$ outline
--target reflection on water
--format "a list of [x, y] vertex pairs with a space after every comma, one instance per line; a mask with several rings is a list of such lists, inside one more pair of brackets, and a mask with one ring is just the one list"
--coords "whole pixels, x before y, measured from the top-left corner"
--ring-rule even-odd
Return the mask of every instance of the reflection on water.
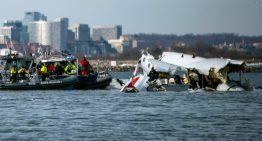
[[181, 93], [173, 92], [151, 93], [147, 92], [136, 94], [130, 94], [120, 93], [119, 90], [99, 90], [95, 91], [22, 91], [18, 92], [8, 91], [2, 91], [0, 94], [0, 128], [0, 140], [67, 140], [181, 140], [185, 139], [190, 140], [258, 140], [262, 139], [262, 91], [258, 90], [250, 92], [236, 92], [222, 93], [218, 92], [214, 93], [206, 92], [193, 93], [183, 92]]

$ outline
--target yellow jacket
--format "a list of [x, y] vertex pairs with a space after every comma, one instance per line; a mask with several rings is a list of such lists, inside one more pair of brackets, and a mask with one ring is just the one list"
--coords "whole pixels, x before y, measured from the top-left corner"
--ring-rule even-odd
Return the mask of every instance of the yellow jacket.
[[47, 67], [44, 65], [43, 65], [40, 70], [41, 74], [46, 74], [47, 72]]
[[25, 68], [21, 68], [18, 70], [18, 74], [25, 73], [26, 73], [26, 72]]
[[10, 75], [13, 76], [18, 72], [16, 70], [13, 66], [10, 71]]
[[73, 64], [69, 64], [65, 67], [64, 71], [65, 69], [65, 73], [69, 74], [70, 75], [76, 74], [76, 66]]

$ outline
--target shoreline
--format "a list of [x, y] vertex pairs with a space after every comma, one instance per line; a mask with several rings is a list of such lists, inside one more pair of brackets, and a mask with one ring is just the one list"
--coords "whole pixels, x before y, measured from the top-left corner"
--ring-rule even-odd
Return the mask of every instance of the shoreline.
[[[134, 71], [135, 70], [135, 66], [137, 62], [137, 60], [122, 60], [118, 61], [112, 60], [89, 60], [90, 64], [92, 65], [94, 69], [99, 71], [100, 70], [104, 71], [105, 70], [113, 71], [118, 72]], [[243, 72], [252, 73], [262, 73], [262, 65], [253, 66], [247, 65], [246, 70]], [[251, 64], [253, 63], [249, 63], [247, 64]], [[256, 64], [260, 64], [262, 63], [258, 63]]]

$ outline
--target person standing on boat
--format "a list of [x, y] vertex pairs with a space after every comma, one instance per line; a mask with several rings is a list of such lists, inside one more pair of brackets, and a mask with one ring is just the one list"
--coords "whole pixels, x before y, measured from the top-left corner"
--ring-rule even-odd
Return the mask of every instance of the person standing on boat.
[[43, 63], [40, 70], [40, 72], [42, 81], [46, 81], [45, 80], [47, 76], [47, 68]]
[[63, 75], [64, 71], [64, 70], [61, 64], [59, 62], [55, 67], [55, 74], [58, 75]]
[[85, 76], [86, 75], [89, 73], [92, 68], [92, 67], [89, 62], [86, 58], [85, 55], [81, 61], [80, 60], [81, 70], [81, 75]]
[[29, 74], [31, 75], [37, 72], [36, 63], [34, 61], [32, 65], [29, 69]]
[[76, 74], [76, 67], [73, 62], [70, 62], [65, 68], [65, 73], [69, 75], [73, 75]]
[[26, 80], [26, 71], [25, 67], [22, 66], [18, 71], [19, 78], [22, 80]]
[[10, 81], [13, 83], [17, 81], [17, 66], [15, 65], [13, 65], [10, 70]]
[[54, 63], [51, 63], [48, 68], [48, 70], [50, 74], [51, 75], [55, 74], [55, 68]]
[[41, 62], [39, 62], [36, 67], [37, 69], [37, 74], [40, 75], [41, 75], [41, 68], [43, 65], [43, 63]]
[[80, 64], [83, 66], [88, 66], [89, 65], [89, 61], [87, 60], [85, 56], [81, 59], [83, 60], [80, 60]]

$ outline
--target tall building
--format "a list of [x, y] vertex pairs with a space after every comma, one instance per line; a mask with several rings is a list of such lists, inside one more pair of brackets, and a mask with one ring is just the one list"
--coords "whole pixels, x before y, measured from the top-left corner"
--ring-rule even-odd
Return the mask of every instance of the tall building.
[[122, 27], [121, 25], [107, 26], [97, 25], [99, 26], [94, 26], [92, 29], [92, 39], [96, 41], [100, 40], [102, 39], [107, 41], [110, 40], [115, 39], [119, 39], [119, 38], [122, 34]]
[[15, 42], [19, 42], [20, 38], [19, 40], [20, 37], [19, 32], [19, 30], [12, 26], [7, 26], [9, 27], [0, 27], [0, 35], [2, 35], [6, 37], [7, 39]]
[[67, 35], [69, 20], [68, 18], [57, 18], [52, 22], [51, 23], [51, 29], [50, 33], [52, 38], [51, 39], [52, 44], [50, 45], [52, 46], [54, 50], [63, 51], [61, 50], [66, 50], [67, 48]]
[[23, 21], [15, 20], [5, 20], [3, 24], [4, 27], [8, 27], [13, 26], [13, 27], [21, 29], [23, 27], [22, 22]]
[[33, 22], [42, 21], [47, 21], [47, 17], [43, 14], [39, 12], [25, 12], [25, 14], [22, 22], [23, 26], [23, 27], [20, 34], [20, 42], [23, 43], [27, 43], [29, 42], [29, 38], [28, 27], [29, 23]]
[[110, 43], [112, 47], [115, 48], [118, 53], [121, 54], [125, 52], [129, 51], [130, 48], [137, 48], [137, 41], [136, 37], [128, 35], [128, 36], [121, 35], [119, 39], [109, 40], [108, 41], [109, 45]]
[[8, 39], [8, 37], [4, 35], [0, 35], [0, 44], [6, 44], [8, 41], [7, 37]]
[[70, 26], [69, 29], [70, 31], [74, 33], [74, 40], [77, 41], [83, 42], [86, 41], [90, 41], [90, 29], [88, 25], [89, 24], [74, 24]]
[[51, 45], [51, 36], [50, 32], [51, 28], [50, 29], [51, 24], [49, 22], [45, 21], [36, 21], [38, 22], [33, 22], [29, 23], [28, 27], [29, 37], [29, 42], [32, 43], [38, 43], [42, 45]]
[[11, 40], [15, 42], [20, 42], [20, 34], [23, 28], [22, 23], [21, 21], [15, 20], [5, 20], [3, 24], [3, 28], [2, 26], [1, 29], [0, 34], [6, 36], [7, 38], [7, 40]]
[[51, 49], [54, 50], [59, 51], [66, 50], [67, 34], [68, 22], [69, 22], [68, 18], [58, 18], [53, 21], [48, 22], [46, 21], [42, 21], [32, 22], [28, 24], [29, 40], [30, 43], [38, 43], [42, 45], [49, 45], [53, 48]]
[[47, 17], [43, 14], [39, 12], [26, 12], [23, 19], [23, 25], [26, 26], [31, 22], [40, 21], [47, 21]]

